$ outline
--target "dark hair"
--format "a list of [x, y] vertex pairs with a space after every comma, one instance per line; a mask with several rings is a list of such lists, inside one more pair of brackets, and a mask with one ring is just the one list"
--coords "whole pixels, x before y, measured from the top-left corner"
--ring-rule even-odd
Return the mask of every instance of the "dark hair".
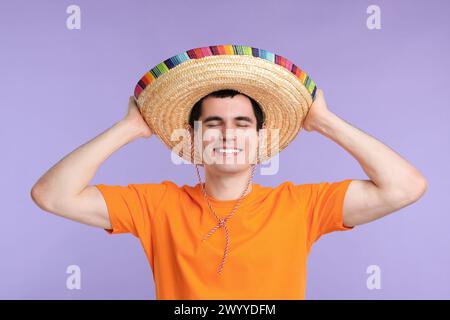
[[238, 94], [241, 94], [249, 98], [252, 104], [252, 106], [257, 122], [257, 130], [261, 129], [264, 122], [265, 118], [263, 111], [258, 102], [257, 102], [252, 98], [245, 94], [232, 89], [225, 89], [221, 90], [215, 91], [205, 96], [196, 102], [190, 113], [189, 120], [189, 125], [194, 129], [194, 121], [196, 121], [200, 118], [201, 114], [202, 101], [208, 97], [226, 98], [224, 97], [233, 97]]

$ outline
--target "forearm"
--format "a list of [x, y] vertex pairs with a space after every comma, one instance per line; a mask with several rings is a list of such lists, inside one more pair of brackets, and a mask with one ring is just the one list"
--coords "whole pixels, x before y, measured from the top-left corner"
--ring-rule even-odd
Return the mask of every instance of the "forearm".
[[92, 179], [101, 164], [113, 153], [124, 145], [139, 137], [139, 133], [130, 126], [124, 121], [119, 121], [111, 127], [91, 140], [76, 149], [62, 159], [47, 171], [38, 181], [36, 185], [44, 190], [44, 193], [50, 197], [62, 198], [66, 198], [77, 195], [82, 192]]
[[378, 140], [371, 136], [354, 127], [333, 113], [329, 112], [316, 124], [315, 130], [336, 142], [353, 156], [359, 163], [366, 174], [376, 186], [384, 190], [391, 191], [415, 192], [420, 186], [416, 186], [425, 180], [417, 169], [393, 150]]

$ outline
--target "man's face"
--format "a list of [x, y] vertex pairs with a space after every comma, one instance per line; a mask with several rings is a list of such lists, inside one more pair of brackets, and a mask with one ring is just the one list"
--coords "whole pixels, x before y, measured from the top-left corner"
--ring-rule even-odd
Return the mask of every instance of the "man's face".
[[220, 98], [210, 97], [203, 100], [201, 115], [198, 121], [201, 121], [202, 136], [203, 136], [202, 142], [203, 162], [206, 169], [224, 173], [234, 173], [246, 171], [249, 167], [251, 163], [255, 163], [258, 140], [257, 129], [257, 121], [252, 106], [251, 101], [244, 95], [239, 94], [233, 97]]

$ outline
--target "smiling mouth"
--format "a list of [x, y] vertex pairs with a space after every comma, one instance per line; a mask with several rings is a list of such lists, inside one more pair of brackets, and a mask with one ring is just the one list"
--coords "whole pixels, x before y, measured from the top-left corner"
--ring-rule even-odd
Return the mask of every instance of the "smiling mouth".
[[214, 148], [213, 150], [218, 153], [221, 154], [225, 155], [232, 154], [238, 154], [238, 153], [243, 151], [243, 149], [237, 148]]

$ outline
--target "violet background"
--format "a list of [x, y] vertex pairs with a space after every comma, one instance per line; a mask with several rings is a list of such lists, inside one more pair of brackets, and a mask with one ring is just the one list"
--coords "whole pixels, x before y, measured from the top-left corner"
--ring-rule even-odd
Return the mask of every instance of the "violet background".
[[[324, 92], [329, 108], [345, 120], [388, 145], [416, 166], [428, 178], [429, 190], [419, 201], [384, 218], [348, 231], [325, 235], [315, 245], [309, 258], [306, 299], [450, 299], [450, 211], [449, 201], [450, 91], [448, 87], [449, 59], [450, 1], [266, 1], [204, 1], [80, 1], [0, 1], [0, 53], [1, 169], [0, 190], [2, 205], [0, 241], [0, 299], [155, 299], [151, 269], [138, 240], [130, 234], [109, 236], [103, 230], [86, 226], [43, 212], [30, 199], [30, 190], [35, 181], [49, 168], [72, 150], [99, 134], [125, 115], [128, 98], [133, 92], [135, 84], [144, 73], [162, 60], [192, 48], [218, 44], [241, 44], [262, 48], [288, 58], [307, 72]], [[281, 153], [279, 173], [273, 176], [256, 175], [255, 182], [274, 186], [286, 180], [302, 183], [367, 178], [357, 161], [337, 144], [321, 135], [304, 131]], [[180, 185], [197, 183], [194, 168], [186, 165], [176, 166], [171, 163], [169, 150], [156, 138], [131, 142], [111, 156], [100, 168], [92, 183], [118, 184], [156, 182], [168, 179]], [[67, 290], [66, 285], [66, 267], [73, 264], [81, 267], [81, 290]], [[373, 3], [381, 7], [381, 30], [370, 30], [366, 27], [367, 7]], [[67, 8], [71, 3], [81, 7], [81, 30], [66, 29]], [[373, 264], [381, 267], [381, 290], [368, 290], [366, 268]]]

